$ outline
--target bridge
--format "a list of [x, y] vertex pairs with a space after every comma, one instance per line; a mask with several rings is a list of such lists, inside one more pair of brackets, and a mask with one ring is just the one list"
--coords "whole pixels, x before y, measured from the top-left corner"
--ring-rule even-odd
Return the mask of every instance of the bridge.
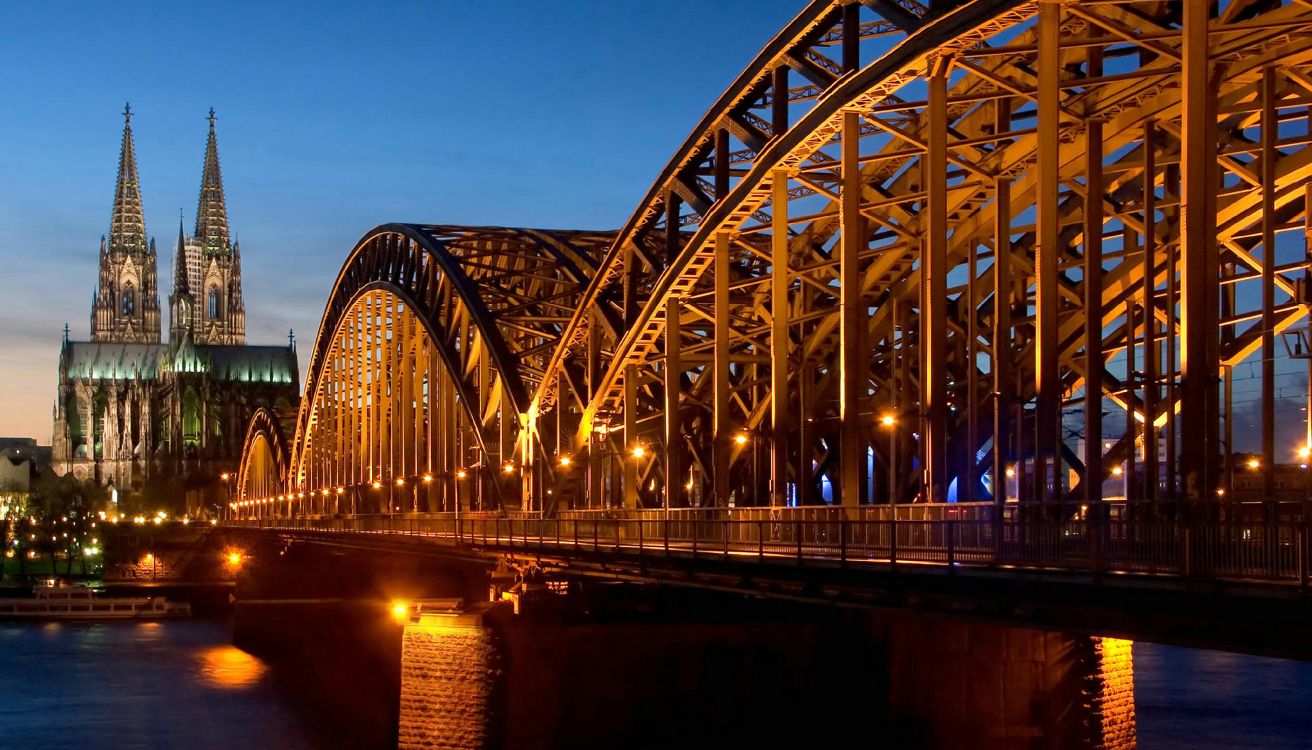
[[527, 561], [564, 574], [613, 576], [878, 606], [897, 596], [995, 610], [1005, 601], [1023, 618], [1060, 599], [1059, 624], [1097, 614], [1114, 630], [1135, 631], [1123, 615], [1189, 613], [1229, 629], [1217, 639], [1242, 648], [1286, 614], [1306, 624], [1312, 441], [1308, 274], [1312, 243], [1312, 5], [1303, 0], [1205, 2], [816, 0], [780, 31], [706, 112], [616, 233], [392, 223], [374, 228], [351, 249], [329, 294], [296, 415], [259, 412], [250, 424], [229, 521], [321, 543], [427, 547]]

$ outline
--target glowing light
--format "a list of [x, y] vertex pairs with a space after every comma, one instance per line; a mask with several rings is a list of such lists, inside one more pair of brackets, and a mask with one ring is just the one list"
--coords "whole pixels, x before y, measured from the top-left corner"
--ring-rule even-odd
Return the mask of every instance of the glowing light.
[[228, 472], [223, 472], [220, 476], [221, 480], [225, 482], [229, 480], [230, 476]]
[[459, 479], [464, 479], [467, 475], [467, 471], [463, 468], [461, 468], [456, 471], [456, 477]]
[[1247, 465], [1250, 470], [1258, 470], [1261, 466], [1261, 461], [1255, 457], [1251, 458], [1247, 461]]
[[218, 519], [211, 519], [209, 523], [213, 526], [218, 524]]
[[258, 682], [268, 669], [263, 662], [233, 646], [215, 646], [201, 652], [198, 657], [201, 663], [200, 677], [212, 687], [227, 689], [246, 688]]
[[1111, 471], [1112, 475], [1118, 477], [1122, 476], [1123, 472], [1123, 468], [1120, 466], [1114, 466]]
[[137, 516], [132, 519], [135, 524], [144, 524], [146, 519], [142, 516]]
[[399, 622], [406, 622], [409, 618], [411, 606], [408, 602], [398, 600], [392, 603], [390, 610], [392, 617]]
[[745, 445], [748, 441], [748, 437], [746, 433], [739, 432], [735, 435], [733, 439], [734, 443], [740, 446]]
[[511, 462], [504, 462], [502, 472], [508, 475], [515, 473], [515, 465]]
[[1226, 493], [1224, 488], [1218, 488], [1216, 492], [1217, 496], [1224, 496]]
[[567, 468], [572, 464], [572, 458], [568, 455], [562, 455], [559, 459], [559, 466]]
[[345, 488], [340, 486], [336, 488], [336, 493], [339, 495], [344, 494], [345, 489], [343, 489]]
[[321, 491], [321, 495], [325, 497], [329, 495], [329, 491], [328, 488], [323, 488]]
[[398, 477], [395, 481], [396, 486], [404, 486], [405, 482], [404, 478], [402, 478]]
[[153, 519], [153, 524], [158, 525], [162, 524], [162, 523], [164, 519], [160, 517], [157, 517]]
[[897, 420], [895, 415], [891, 414], [884, 414], [880, 419], [880, 424], [884, 427], [891, 427], [895, 425]]
[[430, 473], [425, 473], [422, 478], [423, 483], [430, 483], [433, 481], [433, 477]]
[[1297, 454], [1300, 459], [1306, 460], [1312, 457], [1312, 447], [1306, 446], [1302, 446], [1297, 450]]
[[1016, 475], [1016, 471], [1014, 466], [1008, 466], [1005, 470], [1005, 474], [1007, 478], [1014, 478]]
[[146, 553], [142, 559], [144, 564], [153, 564], [155, 559], [153, 553]]
[[372, 488], [376, 490], [380, 489], [382, 485], [380, 481], [375, 480], [372, 484]]
[[646, 450], [644, 446], [640, 444], [634, 446], [631, 450], [631, 454], [634, 458], [639, 459], [646, 457]]
[[84, 551], [86, 555], [90, 556], [94, 556], [98, 555], [100, 551], [97, 546], [88, 546]]
[[243, 560], [243, 555], [238, 551], [230, 551], [226, 556], [226, 562], [231, 567], [239, 567]]

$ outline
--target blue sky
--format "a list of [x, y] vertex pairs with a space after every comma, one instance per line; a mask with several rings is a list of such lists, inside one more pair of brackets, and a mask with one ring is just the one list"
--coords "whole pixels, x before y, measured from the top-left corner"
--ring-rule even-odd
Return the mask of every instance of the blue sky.
[[618, 228], [701, 115], [762, 46], [802, 7], [801, 1], [673, 0], [659, 4], [625, 1], [527, 4], [484, 2], [303, 3], [0, 3], [0, 262], [0, 383], [0, 433], [49, 440], [60, 334], [67, 321], [75, 338], [86, 338], [99, 239], [108, 229], [125, 100], [131, 102], [147, 229], [160, 244], [161, 307], [166, 311], [171, 258], [180, 207], [190, 232], [197, 203], [208, 108], [215, 107], [230, 223], [241, 240], [249, 341], [281, 342], [294, 327], [304, 362], [332, 279], [355, 240], [376, 224], [394, 221], [570, 228]]

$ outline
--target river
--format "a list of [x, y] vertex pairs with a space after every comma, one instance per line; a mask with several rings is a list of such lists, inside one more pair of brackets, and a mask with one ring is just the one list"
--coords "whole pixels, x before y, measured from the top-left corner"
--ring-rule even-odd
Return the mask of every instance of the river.
[[[309, 711], [299, 708], [294, 695], [264, 662], [231, 646], [228, 627], [221, 621], [197, 620], [159, 623], [68, 624], [0, 624], [0, 748], [147, 750], [260, 750], [264, 748], [319, 750], [343, 746], [343, 738], [325, 733]], [[1204, 748], [1312, 748], [1312, 664], [1136, 643], [1133, 650], [1136, 727], [1139, 748], [1197, 750]]]

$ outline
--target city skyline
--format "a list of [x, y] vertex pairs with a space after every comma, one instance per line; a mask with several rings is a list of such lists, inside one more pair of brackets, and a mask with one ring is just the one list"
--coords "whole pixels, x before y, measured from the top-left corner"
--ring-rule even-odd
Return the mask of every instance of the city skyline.
[[[695, 123], [704, 106], [796, 9], [791, 3], [772, 3], [765, 12], [743, 14], [746, 3], [727, 3], [702, 12], [736, 18], [737, 48], [671, 61], [653, 39], [677, 29], [695, 45], [699, 30], [681, 25], [679, 8], [655, 10], [638, 6], [529, 11], [536, 23], [510, 22], [510, 10], [408, 5], [381, 14], [347, 9], [308, 20], [289, 9], [265, 10], [249, 4], [222, 10], [150, 10], [151, 32], [167, 38], [195, 38], [192, 26], [206, 26], [213, 41], [251, 52], [219, 63], [191, 54], [162, 63], [156, 49], [115, 43], [148, 15], [144, 3], [115, 8], [6, 9], [0, 13], [10, 34], [0, 58], [15, 75], [12, 96], [25, 104], [0, 117], [0, 139], [17, 146], [0, 155], [0, 174], [22, 176], [0, 183], [0, 256], [11, 262], [0, 283], [0, 306], [10, 324], [0, 340], [0, 367], [8, 386], [0, 400], [0, 433], [50, 439], [55, 366], [65, 323], [74, 339], [87, 338], [99, 238], [108, 230], [124, 103], [131, 101], [147, 233], [159, 245], [159, 278], [170, 279], [179, 208], [188, 227], [194, 222], [209, 107], [218, 118], [229, 211], [242, 244], [251, 343], [283, 343], [294, 328], [303, 362], [322, 314], [322, 292], [361, 233], [388, 221], [432, 221], [610, 229], [622, 224], [675, 145]], [[344, 45], [346, 39], [398, 33], [397, 29], [435, 28], [425, 45]], [[573, 27], [585, 22], [630, 35], [548, 36], [535, 33], [544, 26]], [[533, 72], [503, 61], [524, 58], [554, 61]], [[414, 96], [426, 85], [447, 90], [445, 96]], [[63, 42], [58, 56], [48, 53], [55, 31]], [[619, 112], [644, 111], [644, 118], [619, 120]], [[424, 43], [423, 35], [407, 31], [408, 44]], [[500, 39], [482, 36], [484, 29], [502, 29]], [[339, 53], [322, 51], [327, 39]], [[503, 95], [514, 87], [515, 104]]]

